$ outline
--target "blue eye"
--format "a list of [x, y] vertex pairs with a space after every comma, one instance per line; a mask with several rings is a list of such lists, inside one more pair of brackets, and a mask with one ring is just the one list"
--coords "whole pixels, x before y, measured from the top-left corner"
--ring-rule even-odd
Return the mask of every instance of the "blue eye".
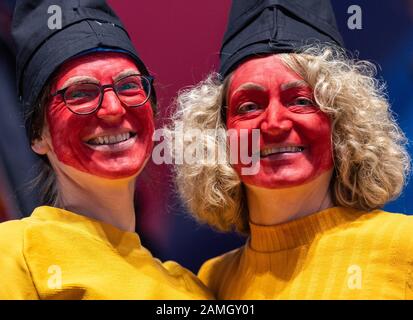
[[255, 103], [249, 102], [248, 102], [240, 105], [238, 109], [238, 113], [242, 113], [240, 114], [252, 112], [256, 111], [260, 109], [260, 106]]
[[91, 95], [90, 93], [83, 91], [76, 91], [71, 93], [71, 98], [79, 98], [90, 97]]
[[132, 82], [130, 82], [122, 84], [118, 90], [121, 91], [133, 89], [138, 88], [138, 85], [137, 84]]
[[82, 102], [89, 101], [93, 100], [99, 97], [100, 93], [99, 87], [95, 84], [83, 83], [78, 83], [80, 84], [75, 84], [68, 87], [64, 95], [65, 101], [71, 104], [77, 104]]
[[303, 97], [298, 97], [300, 98], [296, 98], [290, 105], [303, 106], [313, 106], [314, 104], [314, 103], [311, 99]]

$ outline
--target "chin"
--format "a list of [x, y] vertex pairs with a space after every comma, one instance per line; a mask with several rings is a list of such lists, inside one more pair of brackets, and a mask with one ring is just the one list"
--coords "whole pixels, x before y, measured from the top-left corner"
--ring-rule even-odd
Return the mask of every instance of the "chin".
[[117, 155], [112, 155], [109, 157], [105, 155], [101, 157], [95, 157], [92, 161], [83, 163], [82, 165], [83, 171], [95, 176], [103, 178], [112, 180], [132, 178], [138, 176], [145, 166], [149, 158], [144, 156], [143, 154], [138, 155], [122, 154]]
[[244, 176], [242, 179], [243, 182], [249, 185], [252, 185], [260, 188], [271, 189], [282, 189], [300, 186], [309, 182], [312, 180], [312, 176], [304, 175], [289, 175], [277, 176], [279, 175], [264, 176], [264, 177], [259, 174], [254, 176]]
[[146, 161], [135, 161], [124, 165], [117, 163], [101, 163], [98, 165], [91, 166], [85, 165], [87, 166], [82, 166], [82, 171], [88, 174], [93, 176], [111, 180], [127, 179], [133, 178], [139, 175], [145, 165]]
[[144, 165], [140, 166], [130, 166], [118, 168], [114, 171], [113, 167], [105, 168], [99, 168], [90, 172], [89, 173], [93, 175], [108, 179], [114, 180], [121, 179], [133, 178], [139, 175], [142, 170], [144, 166]]

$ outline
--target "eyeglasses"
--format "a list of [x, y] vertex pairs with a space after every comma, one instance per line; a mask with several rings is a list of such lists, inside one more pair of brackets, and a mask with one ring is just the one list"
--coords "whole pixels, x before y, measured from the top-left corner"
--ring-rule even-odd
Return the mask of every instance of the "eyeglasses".
[[136, 107], [144, 105], [150, 99], [152, 84], [154, 78], [150, 76], [136, 75], [130, 75], [116, 81], [113, 85], [102, 85], [94, 83], [76, 83], [69, 86], [52, 94], [53, 97], [60, 94], [64, 100], [65, 104], [70, 111], [76, 114], [85, 115], [93, 113], [99, 109], [103, 100], [104, 92], [105, 88], [112, 88], [121, 102], [128, 107]]

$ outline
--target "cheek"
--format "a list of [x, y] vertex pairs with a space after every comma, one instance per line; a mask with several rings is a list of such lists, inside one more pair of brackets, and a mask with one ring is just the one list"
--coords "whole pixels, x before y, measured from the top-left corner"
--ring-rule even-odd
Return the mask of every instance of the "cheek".
[[47, 120], [53, 145], [56, 151], [61, 150], [66, 150], [70, 146], [74, 144], [76, 145], [81, 143], [81, 135], [83, 130], [93, 122], [93, 116], [79, 116], [71, 113], [62, 103], [51, 104], [47, 113]]
[[153, 137], [155, 129], [155, 122], [152, 109], [150, 106], [146, 106], [141, 109], [132, 109], [127, 115], [127, 120], [131, 123], [139, 138], [140, 143], [139, 144], [141, 152], [145, 153], [145, 157], [150, 156], [153, 146]]
[[150, 106], [146, 106], [141, 109], [135, 109], [129, 112], [127, 118], [133, 125], [135, 130], [141, 137], [147, 138], [151, 138], [154, 132], [155, 126], [153, 112]]
[[255, 126], [251, 129], [250, 126], [242, 126], [228, 129], [227, 134], [227, 144], [229, 152], [229, 159], [231, 165], [240, 176], [242, 175], [243, 168], [250, 168], [246, 174], [249, 175], [255, 170], [250, 169], [255, 167], [260, 160], [259, 156], [261, 141], [261, 136], [259, 132], [254, 132]]
[[309, 145], [311, 155], [315, 165], [319, 166], [322, 170], [331, 168], [333, 164], [332, 139], [332, 127], [330, 118], [325, 114], [320, 112], [316, 114], [303, 125], [301, 127], [303, 138]]
[[230, 116], [227, 122], [227, 135], [228, 137], [227, 142], [229, 145], [231, 163], [238, 172], [242, 166], [251, 166], [252, 155], [258, 152], [262, 143], [262, 136], [260, 132], [261, 131], [253, 132], [260, 129], [263, 115], [257, 115], [245, 117], [238, 117], [240, 116], [232, 117]]
[[47, 121], [54, 149], [57, 151], [57, 149], [64, 148], [65, 144], [65, 140], [67, 142], [76, 130], [75, 126], [71, 120], [71, 116], [68, 111], [62, 104], [56, 103], [52, 103], [49, 107], [47, 113]]
[[264, 117], [264, 113], [254, 113], [242, 115], [238, 114], [234, 114], [228, 111], [226, 117], [226, 125], [228, 129], [233, 129], [237, 130], [244, 129], [259, 129], [263, 118]]

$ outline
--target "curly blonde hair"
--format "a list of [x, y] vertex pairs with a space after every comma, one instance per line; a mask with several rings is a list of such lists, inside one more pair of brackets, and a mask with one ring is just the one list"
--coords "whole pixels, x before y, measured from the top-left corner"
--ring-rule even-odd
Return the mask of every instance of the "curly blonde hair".
[[[381, 207], [399, 195], [406, 181], [410, 167], [410, 159], [406, 149], [407, 140], [394, 119], [386, 98], [384, 85], [375, 79], [376, 69], [372, 63], [349, 58], [343, 50], [338, 48], [317, 46], [306, 49], [299, 53], [284, 53], [279, 55], [283, 63], [303, 78], [314, 91], [314, 99], [321, 110], [330, 116], [333, 125], [332, 134], [335, 170], [331, 184], [334, 204], [342, 206], [355, 208], [369, 211]], [[229, 163], [200, 163], [184, 164], [175, 165], [175, 175], [177, 187], [181, 197], [188, 208], [199, 221], [205, 222], [221, 231], [228, 231], [234, 229], [242, 233], [249, 233], [248, 211], [244, 189], [239, 177]], [[173, 122], [167, 130], [175, 135], [172, 143], [181, 143], [183, 148], [188, 147], [189, 142], [177, 136], [176, 124], [181, 123], [184, 131], [189, 128], [204, 129], [216, 129], [207, 131], [202, 148], [207, 152], [219, 150], [227, 152], [227, 138], [225, 134], [225, 98], [231, 74], [222, 82], [217, 74], [213, 73], [197, 85], [181, 91], [176, 100], [177, 109], [172, 118]]]

